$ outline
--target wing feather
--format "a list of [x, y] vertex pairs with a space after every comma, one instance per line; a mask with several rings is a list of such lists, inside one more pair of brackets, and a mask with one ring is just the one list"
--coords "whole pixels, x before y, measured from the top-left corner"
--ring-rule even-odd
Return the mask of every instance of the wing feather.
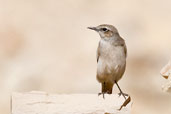
[[100, 56], [100, 41], [97, 49], [96, 57], [97, 61], [97, 64]]
[[124, 49], [125, 55], [127, 58], [127, 48], [125, 44], [124, 43]]

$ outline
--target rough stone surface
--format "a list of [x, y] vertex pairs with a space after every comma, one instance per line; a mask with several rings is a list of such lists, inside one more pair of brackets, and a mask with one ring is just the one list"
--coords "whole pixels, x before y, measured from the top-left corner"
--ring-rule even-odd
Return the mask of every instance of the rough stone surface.
[[11, 106], [12, 114], [130, 114], [130, 104], [126, 107], [125, 107], [120, 111], [118, 111], [118, 110], [124, 101], [124, 99], [116, 94], [110, 95], [105, 95], [105, 99], [102, 98], [102, 96], [97, 97], [99, 96], [96, 94], [48, 94], [44, 92], [31, 92], [27, 93], [13, 93], [12, 95]]
[[167, 79], [166, 83], [162, 86], [163, 91], [168, 92], [170, 92], [171, 94], [171, 59], [168, 64], [164, 66], [162, 70], [161, 71], [162, 76]]

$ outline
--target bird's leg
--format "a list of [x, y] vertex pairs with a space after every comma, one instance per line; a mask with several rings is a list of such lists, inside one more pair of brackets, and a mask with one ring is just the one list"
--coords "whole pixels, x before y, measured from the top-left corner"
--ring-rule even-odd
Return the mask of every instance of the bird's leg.
[[[119, 95], [120, 97], [122, 95], [125, 99], [124, 103], [122, 104], [118, 110], [120, 111], [122, 108], [127, 106], [127, 104], [129, 104], [131, 100], [131, 97], [127, 94], [122, 92], [122, 91], [117, 82], [116, 80], [115, 82], [120, 92]], [[128, 96], [127, 100], [126, 98], [125, 95], [126, 96]]]
[[105, 92], [100, 92], [102, 93], [98, 93], [98, 96], [103, 95], [103, 99], [105, 99], [105, 95], [104, 97]]
[[124, 97], [129, 95], [127, 94], [123, 93], [116, 80], [115, 82], [119, 90], [120, 91], [119, 96], [122, 95], [125, 99], [126, 101], [126, 97]]
[[105, 95], [104, 97], [105, 91], [104, 93], [105, 87], [105, 81], [102, 85], [102, 92], [97, 94], [99, 95], [97, 96], [100, 96], [102, 94], [103, 95], [103, 99], [105, 99]]

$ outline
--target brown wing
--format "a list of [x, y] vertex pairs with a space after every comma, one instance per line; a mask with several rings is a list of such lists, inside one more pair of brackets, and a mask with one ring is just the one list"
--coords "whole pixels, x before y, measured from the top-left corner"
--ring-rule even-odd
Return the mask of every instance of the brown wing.
[[120, 45], [124, 47], [125, 56], [127, 57], [127, 48], [125, 42], [125, 40], [124, 39], [120, 37], [119, 42], [118, 41], [119, 45]]
[[100, 41], [97, 49], [96, 57], [97, 61], [97, 64], [100, 56]]
[[124, 49], [125, 55], [127, 58], [127, 49], [126, 44], [124, 44]]

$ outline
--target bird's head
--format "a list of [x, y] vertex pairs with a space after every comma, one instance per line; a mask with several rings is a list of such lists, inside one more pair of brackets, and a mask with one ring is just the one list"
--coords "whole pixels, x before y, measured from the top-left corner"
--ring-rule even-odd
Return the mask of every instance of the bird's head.
[[100, 37], [103, 38], [111, 38], [115, 36], [115, 35], [119, 35], [118, 31], [117, 30], [114, 26], [106, 24], [101, 24], [103, 25], [100, 25], [96, 27], [88, 27], [88, 29], [94, 30], [99, 33]]

